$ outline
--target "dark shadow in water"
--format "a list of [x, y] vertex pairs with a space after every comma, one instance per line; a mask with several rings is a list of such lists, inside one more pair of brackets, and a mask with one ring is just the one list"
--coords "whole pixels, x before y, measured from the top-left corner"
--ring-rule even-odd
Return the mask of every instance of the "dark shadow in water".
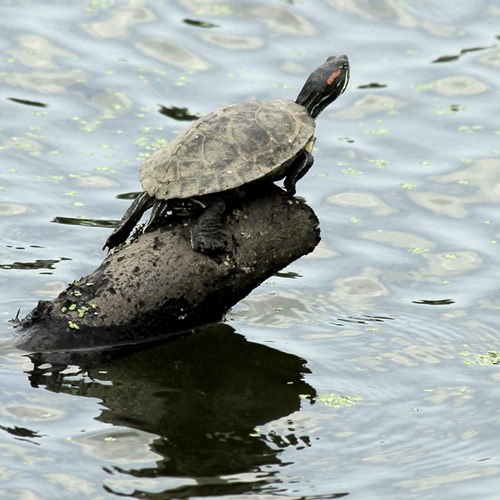
[[220, 26], [218, 25], [210, 22], [191, 19], [185, 18], [187, 19], [183, 19], [183, 22], [188, 25], [203, 28], [217, 28]]
[[181, 108], [173, 106], [168, 107], [160, 105], [159, 112], [164, 115], [177, 121], [192, 121], [197, 120], [200, 116], [190, 113], [187, 108]]
[[19, 98], [11, 97], [7, 97], [7, 99], [15, 103], [29, 106], [38, 107], [46, 107], [49, 106], [45, 103], [37, 101], [23, 99]]
[[490, 46], [478, 47], [466, 48], [461, 50], [458, 54], [448, 55], [443, 55], [432, 61], [432, 63], [440, 63], [453, 62], [458, 60], [462, 56], [467, 53], [481, 51], [489, 49], [496, 49], [497, 45], [488, 45]]
[[387, 86], [387, 84], [386, 84], [374, 82], [371, 83], [362, 85], [358, 85], [357, 89], [373, 89], [386, 88]]
[[[112, 359], [117, 354], [110, 351], [101, 354], [104, 358], [86, 353], [60, 353], [31, 356], [36, 368], [29, 374], [33, 386], [42, 385], [53, 391], [101, 399], [106, 408], [98, 418], [104, 422], [138, 429], [158, 435], [151, 449], [165, 458], [154, 468], [119, 472], [139, 477], [171, 476], [213, 478], [208, 482], [165, 493], [161, 498], [187, 498], [194, 495], [228, 493], [233, 494], [258, 490], [270, 480], [276, 486], [276, 479], [262, 473], [262, 480], [246, 483], [228, 482], [218, 476], [258, 471], [260, 466], [282, 463], [279, 457], [281, 450], [291, 446], [299, 449], [310, 446], [309, 439], [291, 424], [282, 434], [276, 432], [262, 433], [257, 427], [299, 410], [303, 398], [313, 401], [316, 391], [302, 379], [309, 372], [303, 359], [265, 346], [249, 342], [227, 325], [220, 324], [203, 330], [189, 337]], [[79, 360], [74, 356], [83, 356], [77, 364], [85, 367], [79, 375], [59, 373]]]
[[[9, 270], [29, 270], [27, 271], [42, 269], [55, 270], [55, 265], [62, 261], [71, 260], [70, 258], [62, 257], [58, 259], [38, 259], [34, 261], [30, 262], [16, 262], [10, 263], [0, 264], [0, 269]], [[52, 274], [51, 272], [46, 274]]]
[[337, 318], [336, 321], [333, 321], [332, 324], [344, 327], [346, 323], [365, 324], [376, 323], [380, 323], [395, 320], [396, 318], [388, 316], [361, 315], [356, 317], [352, 316], [341, 318]]
[[33, 444], [39, 444], [35, 442], [34, 443], [33, 438], [40, 438], [41, 436], [40, 434], [27, 428], [15, 426], [11, 427], [0, 425], [0, 430], [4, 431], [16, 437], [17, 439], [24, 440]]
[[451, 305], [455, 303], [456, 302], [452, 299], [437, 299], [431, 300], [424, 299], [420, 300], [416, 300], [411, 302], [415, 304], [428, 305]]
[[[51, 222], [59, 224], [68, 225], [74, 225], [87, 227], [114, 228], [117, 224], [118, 220], [108, 220], [88, 218], [77, 218], [62, 216], [55, 216]], [[136, 198], [142, 192], [132, 192], [130, 193], [124, 193], [116, 196], [117, 199], [132, 200]]]
[[116, 221], [111, 221], [98, 219], [86, 218], [76, 218], [60, 216], [55, 216], [51, 222], [59, 224], [68, 225], [74, 225], [86, 227], [95, 227], [114, 228], [116, 225]]

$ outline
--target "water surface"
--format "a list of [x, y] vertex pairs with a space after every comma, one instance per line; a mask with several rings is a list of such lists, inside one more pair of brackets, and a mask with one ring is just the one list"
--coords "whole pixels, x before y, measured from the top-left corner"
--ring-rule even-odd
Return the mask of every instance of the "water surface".
[[[0, 72], [0, 311], [5, 323], [0, 335], [0, 496], [7, 498], [112, 498], [118, 495], [146, 498], [233, 498], [253, 494], [260, 498], [496, 498], [500, 484], [499, 435], [499, 310], [500, 174], [498, 112], [499, 34], [500, 9], [492, 2], [415, 2], [271, 1], [25, 2], [0, 1], [3, 37]], [[52, 299], [67, 283], [92, 271], [105, 256], [99, 248], [128, 205], [127, 194], [139, 190], [137, 167], [144, 158], [188, 126], [186, 118], [200, 116], [220, 106], [256, 98], [294, 98], [311, 70], [329, 55], [347, 53], [353, 74], [347, 92], [318, 119], [315, 166], [298, 185], [298, 193], [313, 207], [321, 222], [322, 242], [315, 252], [270, 279], [232, 310], [225, 323], [179, 341], [132, 352], [118, 359], [81, 365], [81, 358], [59, 365], [15, 351], [7, 319], [27, 313], [40, 298]]]

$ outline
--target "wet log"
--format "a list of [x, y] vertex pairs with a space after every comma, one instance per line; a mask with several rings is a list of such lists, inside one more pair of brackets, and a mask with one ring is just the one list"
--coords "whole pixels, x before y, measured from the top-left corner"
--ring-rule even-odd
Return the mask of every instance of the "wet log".
[[190, 231], [195, 221], [185, 218], [140, 235], [131, 242], [109, 254], [94, 272], [73, 282], [52, 301], [42, 301], [23, 319], [14, 320], [17, 347], [32, 352], [101, 348], [165, 339], [223, 319], [226, 312], [262, 282], [298, 258], [312, 251], [319, 241], [319, 224], [314, 212], [300, 199], [291, 197], [273, 184], [247, 193], [232, 204], [225, 218], [225, 231], [228, 238], [228, 246], [223, 254], [210, 256], [193, 251], [190, 245]]

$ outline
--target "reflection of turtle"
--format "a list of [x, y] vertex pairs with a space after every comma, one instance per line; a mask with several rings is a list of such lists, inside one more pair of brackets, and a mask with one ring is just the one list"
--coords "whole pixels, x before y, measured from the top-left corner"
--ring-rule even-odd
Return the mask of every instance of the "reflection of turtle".
[[230, 191], [256, 181], [273, 181], [285, 178], [284, 186], [291, 195], [295, 194], [295, 183], [312, 167], [313, 159], [311, 152], [314, 142], [315, 119], [321, 111], [343, 93], [349, 80], [349, 64], [346, 56], [329, 58], [310, 75], [295, 102], [288, 100], [258, 100], [219, 109], [195, 122], [175, 140], [147, 160], [140, 168], [140, 179], [144, 192], [136, 198], [106, 242], [104, 247], [112, 248], [123, 242], [148, 208], [154, 207], [147, 227], [169, 214], [192, 213], [196, 210], [202, 212], [192, 234], [192, 248], [205, 253], [216, 253], [224, 250], [226, 244], [221, 218], [225, 208], [224, 198]]

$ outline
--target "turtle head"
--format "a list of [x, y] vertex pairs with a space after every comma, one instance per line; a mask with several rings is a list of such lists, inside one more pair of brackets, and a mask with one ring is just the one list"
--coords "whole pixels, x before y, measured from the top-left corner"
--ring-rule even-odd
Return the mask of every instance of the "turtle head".
[[312, 72], [304, 85], [295, 102], [305, 107], [311, 117], [315, 118], [331, 103], [344, 92], [348, 84], [350, 72], [348, 58], [344, 55], [339, 56], [331, 56], [322, 65]]

